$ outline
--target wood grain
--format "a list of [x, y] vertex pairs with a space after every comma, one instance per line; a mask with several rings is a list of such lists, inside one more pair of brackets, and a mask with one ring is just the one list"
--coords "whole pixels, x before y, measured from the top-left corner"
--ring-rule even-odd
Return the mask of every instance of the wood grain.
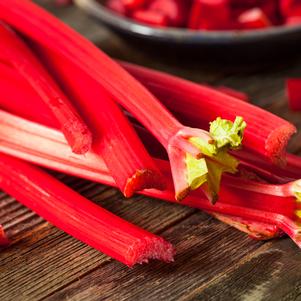
[[118, 300], [146, 300], [146, 295], [148, 300], [179, 300], [179, 298], [186, 295], [188, 291], [194, 289], [210, 280], [217, 273], [219, 273], [231, 266], [245, 255], [252, 251], [257, 249], [262, 243], [251, 240], [241, 233], [239, 233], [220, 223], [204, 214], [199, 212], [163, 233], [176, 247], [177, 251], [176, 261], [172, 264], [168, 265], [160, 263], [156, 263], [146, 266], [138, 266], [131, 269], [126, 269], [120, 264], [116, 262], [112, 262], [95, 270], [59, 292], [48, 298], [46, 300]]
[[[288, 238], [266, 243], [251, 240], [243, 234], [216, 221], [207, 215], [196, 210], [143, 197], [136, 197], [125, 200], [117, 190], [86, 181], [59, 174], [54, 174], [64, 182], [90, 199], [127, 220], [165, 237], [175, 244], [177, 251], [176, 262], [168, 265], [158, 262], [154, 262], [129, 269], [61, 232], [4, 194], [0, 192], [0, 221], [8, 232], [13, 242], [12, 247], [0, 251], [0, 300], [9, 301], [64, 300], [209, 300], [297, 300], [301, 293], [300, 269], [298, 264], [301, 259], [301, 253]], [[170, 55], [161, 55], [160, 49], [152, 49], [146, 52], [124, 41], [103, 27], [98, 26], [75, 7], [57, 9], [52, 4], [52, 0], [38, 0], [59, 17], [93, 41], [111, 56], [172, 73], [197, 82], [204, 82], [216, 85], [226, 85], [248, 93], [254, 102], [291, 121], [301, 128], [301, 114], [289, 112], [284, 91], [284, 81], [287, 76], [301, 76], [301, 57], [285, 62], [247, 66], [217, 64], [201, 58], [197, 61], [184, 58], [174, 49]], [[294, 152], [301, 151], [300, 135], [296, 135], [290, 144], [289, 149]]]

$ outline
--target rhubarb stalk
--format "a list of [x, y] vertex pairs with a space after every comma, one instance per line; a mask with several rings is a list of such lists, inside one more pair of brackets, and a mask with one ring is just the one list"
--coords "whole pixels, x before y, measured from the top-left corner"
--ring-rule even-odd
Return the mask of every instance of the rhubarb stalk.
[[222, 93], [210, 87], [195, 83], [164, 73], [122, 62], [122, 66], [144, 85], [165, 105], [181, 120], [192, 126], [205, 128], [210, 121], [220, 116], [227, 119], [233, 120], [237, 115], [242, 116], [248, 125], [244, 135], [244, 146], [255, 154], [265, 157], [267, 161], [279, 164], [284, 164], [285, 160], [285, 151], [289, 138], [296, 132], [296, 128], [289, 122], [273, 114], [258, 107]]
[[0, 60], [1, 62], [10, 66], [24, 77], [40, 97], [40, 100], [44, 102], [54, 115], [59, 124], [61, 129], [74, 152], [81, 154], [85, 153], [90, 149], [92, 141], [92, 136], [88, 128], [70, 102], [44, 68], [35, 57], [34, 55], [19, 36], [10, 28], [6, 25], [0, 22]]
[[173, 257], [174, 251], [172, 245], [159, 237], [135, 226], [125, 221], [86, 199], [43, 171], [29, 164], [4, 154], [0, 154], [0, 188], [15, 198], [24, 205], [37, 213], [51, 223], [69, 234], [98, 250], [112, 257], [129, 266], [139, 263], [148, 262], [149, 259], [158, 259], [168, 262], [173, 261]]
[[[300, 206], [298, 199], [300, 196], [300, 181], [296, 181], [282, 185], [277, 185], [258, 183], [251, 181], [241, 182], [244, 181], [234, 177], [231, 179], [230, 186], [226, 177], [221, 187], [220, 200], [214, 205], [210, 204], [202, 192], [198, 191], [192, 192], [183, 202], [183, 204], [210, 212], [239, 217], [252, 220], [258, 222], [277, 226], [291, 237], [299, 247], [301, 247]], [[114, 186], [116, 185], [109, 173], [102, 159], [90, 152], [84, 157], [71, 157], [65, 140], [61, 133], [56, 130], [45, 127], [25, 120], [2, 111], [0, 120], [2, 121], [0, 131], [1, 138], [0, 151], [35, 163], [46, 167], [65, 172], [105, 184]], [[165, 191], [151, 190], [146, 190], [140, 193], [175, 203], [174, 194], [169, 165], [166, 161], [156, 160], [157, 165], [166, 176], [168, 181], [168, 187]]]

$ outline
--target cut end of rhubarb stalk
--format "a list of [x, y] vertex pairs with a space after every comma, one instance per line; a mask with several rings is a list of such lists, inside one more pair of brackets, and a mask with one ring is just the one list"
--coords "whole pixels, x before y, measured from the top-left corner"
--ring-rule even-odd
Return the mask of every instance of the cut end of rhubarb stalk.
[[145, 189], [152, 189], [164, 190], [166, 187], [166, 182], [164, 176], [158, 171], [157, 171], [146, 169], [142, 170], [137, 170], [135, 174], [130, 178], [128, 180], [126, 184], [125, 188], [123, 192], [125, 197], [132, 197], [135, 192], [144, 190]]
[[0, 247], [5, 247], [9, 245], [10, 243], [10, 242], [5, 233], [2, 226], [0, 224]]
[[139, 246], [131, 247], [131, 251], [139, 249], [139, 253], [128, 254], [128, 266], [131, 267], [135, 264], [140, 264], [147, 263], [151, 260], [158, 260], [169, 263], [174, 261], [175, 250], [173, 246], [168, 242], [162, 238], [158, 237], [153, 238], [138, 242]]
[[68, 124], [65, 124], [63, 129], [61, 130], [64, 132], [66, 140], [67, 140], [69, 145], [71, 145], [72, 149], [72, 152], [78, 154], [84, 154], [88, 152], [91, 148], [92, 144], [92, 135], [88, 127], [83, 124], [78, 123], [73, 120], [72, 122], [68, 122]]
[[289, 140], [293, 134], [295, 134], [297, 130], [296, 130], [295, 126], [288, 122], [284, 125], [273, 131], [270, 135], [266, 141], [266, 153], [270, 156], [271, 160], [273, 163], [278, 165], [283, 166], [286, 164], [285, 153], [286, 148], [289, 141]]
[[234, 122], [218, 118], [210, 124], [210, 133], [199, 129], [186, 128], [182, 129], [174, 136], [172, 141], [170, 141], [168, 153], [175, 187], [176, 199], [180, 201], [186, 197], [190, 190], [197, 190], [200, 186], [211, 203], [217, 202], [222, 173], [226, 172], [235, 173], [239, 162], [227, 152], [230, 149], [235, 149], [239, 148], [242, 142], [243, 134], [246, 124], [241, 117], [237, 117]]

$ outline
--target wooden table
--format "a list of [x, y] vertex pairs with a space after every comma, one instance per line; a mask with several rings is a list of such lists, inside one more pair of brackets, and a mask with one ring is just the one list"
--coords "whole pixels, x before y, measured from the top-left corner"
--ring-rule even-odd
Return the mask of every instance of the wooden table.
[[[65, 234], [43, 220], [11, 198], [0, 192], [0, 223], [5, 225], [9, 230], [9, 235], [13, 240], [12, 246], [0, 252], [0, 301], [68, 300], [235, 300], [301, 300], [301, 251], [287, 238], [263, 243], [252, 240], [242, 233], [197, 210], [165, 203], [158, 200], [138, 196], [125, 200], [117, 190], [79, 179], [60, 175], [63, 181], [90, 199], [129, 221], [166, 238], [175, 245], [177, 252], [176, 261], [171, 264], [155, 262], [130, 269]], [[292, 121], [300, 128], [301, 114], [289, 112], [284, 94], [284, 78], [301, 74], [301, 57], [288, 61], [275, 63], [271, 65], [253, 65], [246, 68], [241, 66], [226, 66], [195, 61], [191, 62], [181, 59], [176, 52], [169, 56], [159, 57], [137, 50], [104, 28], [97, 26], [75, 7], [60, 9], [51, 8], [54, 13], [97, 44], [109, 54], [115, 57], [170, 72], [195, 81], [200, 81], [216, 85], [226, 85], [247, 92], [256, 103]], [[289, 147], [291, 151], [296, 152], [301, 148], [300, 136], [296, 135]]]

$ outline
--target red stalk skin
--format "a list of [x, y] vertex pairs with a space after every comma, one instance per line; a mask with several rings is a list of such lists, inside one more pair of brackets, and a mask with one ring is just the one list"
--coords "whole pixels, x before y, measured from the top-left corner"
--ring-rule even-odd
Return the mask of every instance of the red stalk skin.
[[10, 242], [6, 235], [2, 226], [0, 224], [0, 248], [3, 247], [5, 247], [9, 245], [10, 243]]
[[208, 127], [209, 122], [215, 119], [219, 116], [226, 119], [234, 120], [237, 115], [242, 116], [248, 125], [244, 134], [244, 146], [249, 150], [275, 164], [281, 165], [285, 165], [285, 149], [290, 138], [296, 131], [295, 126], [289, 122], [273, 114], [258, 107], [217, 91], [212, 88], [157, 71], [123, 62], [122, 66], [129, 72], [156, 96], [167, 107], [179, 118], [190, 126], [201, 128]]
[[60, 127], [57, 121], [53, 116], [51, 112], [45, 103], [41, 102], [39, 95], [33, 89], [23, 77], [8, 66], [0, 63], [0, 89], [1, 93], [0, 104], [0, 108], [24, 118], [52, 127], [59, 129]]
[[159, 259], [168, 262], [173, 261], [173, 257], [174, 251], [172, 245], [159, 237], [125, 221], [86, 199], [43, 171], [29, 164], [15, 158], [6, 155], [2, 153], [0, 156], [0, 187], [7, 193], [54, 225], [83, 242], [100, 251], [131, 267], [137, 263], [148, 262], [149, 259]]
[[40, 97], [40, 101], [45, 103], [55, 117], [59, 124], [61, 129], [74, 152], [80, 154], [84, 154], [90, 149], [92, 142], [92, 135], [88, 128], [70, 102], [59, 88], [55, 82], [19, 36], [11, 29], [3, 23], [0, 23], [0, 37], [1, 41], [0, 48], [0, 60], [9, 65], [24, 77], [37, 93]]
[[[41, 8], [29, 1], [13, 0], [8, 5], [6, 1], [0, 0], [0, 18], [18, 30], [28, 38], [35, 41], [40, 45], [51, 50], [60, 59], [63, 64], [68, 60], [96, 81], [99, 85], [103, 87], [113, 99], [123, 105], [144, 123], [145, 127], [151, 130], [168, 151], [174, 150], [176, 148], [188, 150], [195, 156], [201, 155], [199, 150], [190, 143], [186, 138], [195, 136], [196, 130], [192, 130], [187, 127], [183, 127], [148, 90], [123, 69], [120, 65], [112, 60], [105, 54], [90, 42]], [[174, 179], [175, 185], [181, 187], [183, 181], [188, 186], [184, 172], [183, 171], [181, 179]], [[213, 139], [203, 131], [199, 130], [198, 134], [202, 139], [209, 140]], [[182, 195], [182, 191], [176, 190], [176, 196]]]
[[225, 86], [220, 86], [215, 88], [217, 89], [217, 90], [225, 94], [233, 97], [237, 99], [239, 99], [246, 102], [250, 102], [249, 96], [247, 94]]
[[[293, 195], [300, 190], [300, 181], [293, 182], [283, 185], [275, 185], [259, 183], [228, 176], [224, 180], [222, 184], [219, 202], [213, 205], [206, 199], [201, 191], [193, 191], [183, 202], [183, 204], [211, 212], [234, 216], [253, 221], [277, 226], [286, 233], [301, 247], [300, 224], [300, 204]], [[1, 115], [1, 138], [0, 151], [35, 163], [39, 165], [81, 177], [108, 185], [116, 186], [105, 165], [101, 158], [97, 156], [91, 151], [85, 157], [81, 156], [70, 156], [70, 152], [62, 134], [55, 130], [25, 120], [2, 111]], [[175, 202], [172, 182], [168, 162], [156, 159], [157, 164], [168, 179], [168, 189], [164, 191], [153, 190], [145, 190], [140, 193], [168, 201]]]
[[291, 110], [296, 111], [301, 111], [301, 78], [290, 78], [286, 80], [286, 89], [288, 100], [289, 106]]
[[242, 150], [235, 153], [235, 155], [238, 159], [251, 165], [252, 166], [259, 166], [258, 169], [265, 170], [267, 174], [275, 175], [275, 182], [281, 183], [285, 183], [291, 181], [296, 180], [301, 178], [301, 158], [295, 155], [287, 153], [286, 154], [287, 163], [285, 167], [273, 165], [252, 153]]

